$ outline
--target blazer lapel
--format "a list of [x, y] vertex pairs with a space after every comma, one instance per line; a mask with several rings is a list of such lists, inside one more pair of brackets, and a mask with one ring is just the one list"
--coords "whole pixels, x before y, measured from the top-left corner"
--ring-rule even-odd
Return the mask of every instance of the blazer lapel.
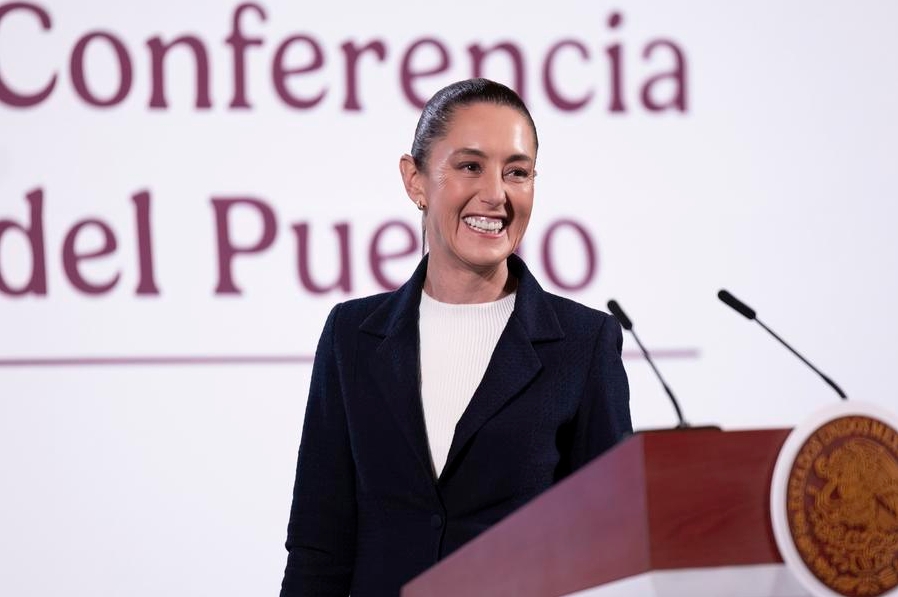
[[510, 272], [518, 278], [518, 287], [514, 310], [498, 342], [483, 378], [457, 425], [444, 469], [444, 474], [450, 470], [454, 460], [478, 430], [512, 398], [527, 386], [543, 367], [534, 347], [535, 343], [560, 339], [564, 336], [554, 310], [547, 300], [544, 292], [523, 263], [516, 255], [511, 255], [508, 261]]
[[410, 448], [430, 479], [434, 479], [420, 395], [418, 309], [427, 260], [426, 256], [407, 283], [394, 293], [370, 315], [360, 326], [361, 331], [381, 338], [368, 363], [370, 373], [379, 391], [402, 432]]
[[542, 365], [523, 327], [513, 314], [498, 343], [482, 380], [456, 427], [444, 471], [448, 471], [461, 450], [478, 430], [510, 399], [529, 383], [541, 369]]

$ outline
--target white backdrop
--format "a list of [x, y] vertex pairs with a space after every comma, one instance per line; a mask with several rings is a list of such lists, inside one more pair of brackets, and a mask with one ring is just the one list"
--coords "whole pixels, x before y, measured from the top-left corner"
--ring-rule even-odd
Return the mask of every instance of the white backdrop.
[[[433, 37], [448, 53], [445, 71], [412, 81], [412, 92], [424, 98], [446, 83], [474, 74], [468, 47], [510, 43], [521, 53], [524, 89], [540, 134], [536, 207], [522, 254], [546, 288], [598, 308], [616, 297], [631, 316], [692, 421], [737, 428], [793, 425], [836, 395], [757, 327], [718, 302], [716, 291], [727, 287], [843, 386], [851, 397], [897, 409], [891, 373], [897, 358], [898, 243], [892, 231], [898, 212], [898, 78], [898, 6], [893, 2], [570, 2], [517, 6], [484, 0], [432, 6], [409, 2], [307, 4], [270, 1], [245, 9], [239, 20], [244, 37], [260, 41], [244, 49], [244, 107], [231, 107], [238, 84], [231, 34], [237, 2], [0, 2], [0, 228], [0, 563], [0, 595], [256, 595], [276, 593], [285, 560], [283, 546], [311, 357], [324, 318], [335, 301], [382, 290], [369, 259], [377, 229], [396, 220], [416, 231], [418, 212], [403, 194], [397, 160], [409, 148], [417, 113], [402, 87], [403, 57], [417, 41]], [[220, 283], [214, 197], [263, 201], [274, 218], [269, 248], [233, 259], [233, 282], [243, 293], [215, 292]], [[313, 39], [321, 51], [320, 67], [289, 78], [287, 93], [306, 99], [325, 93], [314, 108], [292, 108], [277, 94], [273, 66], [280, 43], [297, 34]], [[628, 357], [634, 423], [637, 429], [672, 424], [672, 411], [644, 361]], [[154, 81], [163, 81], [167, 107], [153, 107], [152, 37], [166, 44], [189, 33], [209, 57], [209, 108], [197, 106], [197, 74], [192, 53], [183, 44], [172, 50]], [[229, 214], [229, 243], [248, 248], [263, 238], [259, 209], [239, 205]], [[308, 262], [312, 279], [327, 287], [339, 276], [338, 223], [347, 226], [350, 289], [313, 293], [298, 277], [298, 264]], [[650, 100], [667, 106], [679, 90], [685, 109], [649, 110], [640, 96], [647, 80], [676, 69], [673, 45], [683, 56], [682, 78], [650, 85]], [[572, 100], [593, 93], [584, 108], [567, 112], [552, 103], [542, 76], [546, 56], [565, 39], [549, 71], [557, 91]], [[131, 67], [131, 85], [114, 106], [91, 106], [77, 82], [99, 101], [114, 99], [122, 77], [110, 39], [117, 40]], [[411, 250], [404, 227], [392, 223], [374, 249], [381, 254]], [[417, 253], [383, 262], [381, 276], [398, 283], [414, 269]], [[508, 55], [499, 50], [484, 62], [484, 75], [514, 84]], [[290, 69], [314, 64], [309, 41], [293, 43], [281, 58]], [[440, 65], [437, 45], [424, 43], [406, 68], [421, 72]], [[47, 289], [13, 295], [34, 282], [35, 246], [42, 245]], [[583, 239], [559, 221], [576, 221], [594, 244], [598, 267], [590, 278]], [[342, 44], [360, 48], [375, 40], [382, 44], [383, 60], [370, 49], [352, 67]], [[82, 220], [101, 220], [115, 237], [115, 250], [96, 223], [83, 225], [66, 250], [66, 235]], [[293, 226], [308, 224], [310, 249], [300, 255]], [[43, 195], [41, 223], [33, 222], [28, 195]], [[132, 196], [144, 192], [147, 211], [138, 227]], [[29, 108], [12, 105], [49, 87], [48, 96]], [[70, 280], [94, 286], [115, 282], [108, 291], [88, 295]], [[358, 109], [346, 108], [352, 78]], [[550, 263], [540, 256], [548, 237]]]

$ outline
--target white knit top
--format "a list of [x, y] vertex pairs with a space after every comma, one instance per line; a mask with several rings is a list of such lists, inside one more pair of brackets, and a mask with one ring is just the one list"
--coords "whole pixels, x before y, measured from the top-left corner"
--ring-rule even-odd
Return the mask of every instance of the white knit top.
[[469, 304], [452, 304], [439, 302], [422, 292], [419, 313], [421, 392], [424, 417], [434, 472], [438, 478], [446, 463], [456, 426], [482, 379], [494, 350], [514, 308], [516, 292], [491, 303]]

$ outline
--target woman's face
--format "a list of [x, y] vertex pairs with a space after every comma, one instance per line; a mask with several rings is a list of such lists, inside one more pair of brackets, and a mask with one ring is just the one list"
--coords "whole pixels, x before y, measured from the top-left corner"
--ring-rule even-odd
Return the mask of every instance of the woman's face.
[[418, 173], [423, 201], [426, 205], [425, 224], [431, 263], [443, 267], [482, 271], [492, 269], [501, 264], [519, 246], [530, 218], [533, 200], [536, 151], [534, 135], [527, 119], [514, 108], [487, 103], [476, 103], [456, 110], [447, 128], [447, 135], [432, 144], [426, 173]]

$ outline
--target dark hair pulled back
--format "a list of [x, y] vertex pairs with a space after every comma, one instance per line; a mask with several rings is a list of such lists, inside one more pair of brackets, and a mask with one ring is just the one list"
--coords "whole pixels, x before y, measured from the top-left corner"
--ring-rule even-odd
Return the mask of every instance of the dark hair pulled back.
[[411, 155], [420, 170], [426, 171], [432, 145], [447, 134], [447, 128], [457, 108], [479, 103], [489, 103], [513, 108], [525, 116], [532, 130], [536, 148], [538, 144], [535, 124], [525, 104], [515, 91], [504, 85], [484, 78], [474, 78], [453, 83], [436, 92], [425, 105], [417, 125], [411, 150]]

